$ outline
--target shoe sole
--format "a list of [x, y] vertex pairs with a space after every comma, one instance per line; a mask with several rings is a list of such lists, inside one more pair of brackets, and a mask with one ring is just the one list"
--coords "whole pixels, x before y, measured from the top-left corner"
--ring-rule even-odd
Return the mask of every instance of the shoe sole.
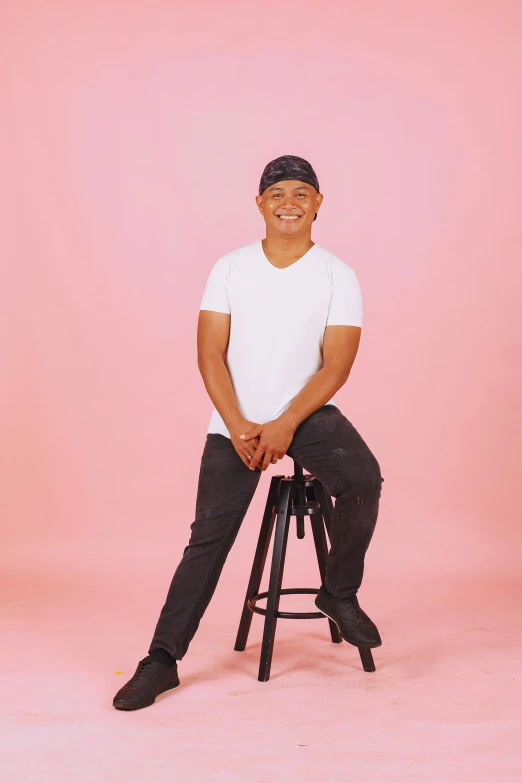
[[342, 637], [346, 642], [351, 644], [359, 648], [366, 649], [374, 649], [382, 646], [382, 641], [376, 644], [369, 645], [367, 644], [363, 645], [358, 642], [352, 641], [343, 636], [341, 629], [336, 620], [325, 612], [321, 607], [316, 604], [315, 605], [323, 615], [335, 623]]
[[144, 704], [134, 705], [127, 705], [124, 703], [120, 703], [120, 704], [113, 702], [113, 706], [117, 709], [125, 711], [131, 711], [144, 708], [150, 706], [156, 702], [160, 697], [172, 691], [177, 689], [181, 683], [178, 684], [164, 691], [157, 695], [153, 701], [148, 702]]

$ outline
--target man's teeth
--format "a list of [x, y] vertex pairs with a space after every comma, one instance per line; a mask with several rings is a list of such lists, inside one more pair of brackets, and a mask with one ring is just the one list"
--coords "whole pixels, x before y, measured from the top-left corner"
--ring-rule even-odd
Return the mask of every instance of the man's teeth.
[[294, 220], [298, 219], [299, 216], [292, 216], [280, 215], [279, 218], [285, 220]]

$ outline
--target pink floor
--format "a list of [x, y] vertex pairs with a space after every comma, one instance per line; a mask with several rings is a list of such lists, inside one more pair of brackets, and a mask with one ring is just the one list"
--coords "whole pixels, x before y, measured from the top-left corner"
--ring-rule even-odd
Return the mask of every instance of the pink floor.
[[505, 578], [460, 581], [446, 577], [439, 588], [431, 577], [404, 583], [373, 576], [360, 602], [378, 621], [385, 644], [375, 654], [377, 673], [363, 673], [354, 647], [329, 643], [325, 621], [279, 621], [271, 681], [263, 683], [256, 681], [262, 618], [255, 616], [248, 648], [243, 654], [232, 650], [241, 601], [230, 599], [230, 584], [219, 588], [184, 661], [180, 664], [181, 688], [159, 698], [154, 706], [134, 713], [121, 713], [111, 706], [112, 695], [132, 673], [151, 633], [163, 580], [156, 576], [136, 580], [123, 566], [118, 570], [94, 561], [73, 564], [55, 556], [34, 576], [34, 560], [8, 570], [3, 613], [2, 654], [2, 781], [9, 783], [210, 781], [228, 783], [273, 783], [284, 781], [389, 783], [403, 781], [461, 783], [483, 781], [520, 783], [522, 776], [520, 701], [521, 668], [520, 585]]

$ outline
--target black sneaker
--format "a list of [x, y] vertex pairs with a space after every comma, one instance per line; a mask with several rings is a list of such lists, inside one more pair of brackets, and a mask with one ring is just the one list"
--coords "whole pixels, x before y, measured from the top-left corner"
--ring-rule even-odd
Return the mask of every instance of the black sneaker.
[[134, 710], [152, 705], [160, 694], [173, 690], [180, 685], [177, 669], [177, 665], [167, 667], [153, 660], [150, 655], [140, 661], [133, 677], [118, 691], [113, 700], [113, 706], [118, 709], [125, 710]]
[[315, 600], [315, 604], [320, 611], [336, 623], [344, 640], [358, 647], [367, 648], [381, 647], [382, 642], [377, 627], [360, 607], [356, 596], [345, 599], [338, 599], [326, 593], [322, 586]]

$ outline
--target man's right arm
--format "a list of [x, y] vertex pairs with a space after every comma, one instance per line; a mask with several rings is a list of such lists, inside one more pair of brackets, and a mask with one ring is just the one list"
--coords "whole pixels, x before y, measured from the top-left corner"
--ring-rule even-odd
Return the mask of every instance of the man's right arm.
[[248, 444], [238, 438], [240, 434], [251, 428], [252, 423], [245, 419], [241, 414], [229, 372], [226, 363], [226, 354], [229, 340], [231, 315], [226, 313], [200, 309], [198, 322], [197, 339], [198, 366], [208, 394], [230, 433], [232, 442], [239, 455], [245, 464], [249, 465], [248, 455], [249, 451]]

